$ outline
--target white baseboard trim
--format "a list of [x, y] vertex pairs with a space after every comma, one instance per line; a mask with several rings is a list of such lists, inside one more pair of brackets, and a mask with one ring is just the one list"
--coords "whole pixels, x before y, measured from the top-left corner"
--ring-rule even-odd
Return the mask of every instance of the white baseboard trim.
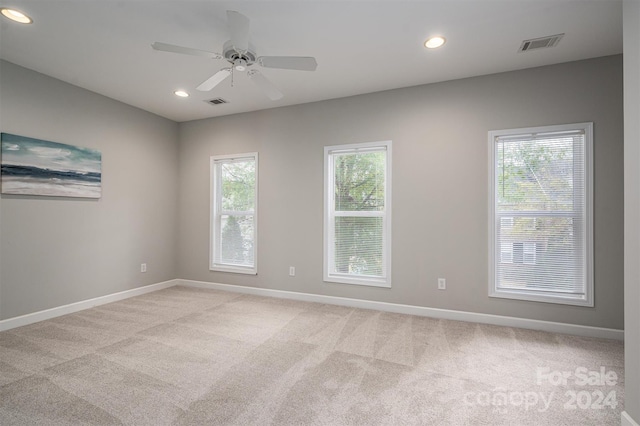
[[[444, 319], [529, 329], [581, 336], [620, 340], [624, 340], [624, 331], [620, 330], [562, 323], [495, 315], [391, 303], [287, 291], [190, 280], [176, 279], [167, 281], [116, 293], [70, 304], [0, 321], [0, 331], [3, 331], [110, 303], [178, 285], [190, 287], [206, 288], [239, 293], [352, 307]], [[635, 423], [628, 423], [633, 426], [640, 426]]]
[[7, 319], [0, 321], [0, 331], [3, 331], [30, 324], [79, 311], [133, 297], [163, 289], [175, 286], [178, 280], [170, 280], [163, 282], [149, 285], [108, 295], [94, 298], [33, 313]]
[[416, 306], [321, 295], [251, 287], [178, 279], [177, 283], [182, 286], [214, 289], [239, 293], [337, 305], [390, 312], [444, 319], [529, 329], [580, 336], [620, 340], [624, 340], [624, 331], [620, 330], [554, 322], [488, 314]]
[[640, 426], [626, 411], [623, 411], [621, 415], [621, 426]]

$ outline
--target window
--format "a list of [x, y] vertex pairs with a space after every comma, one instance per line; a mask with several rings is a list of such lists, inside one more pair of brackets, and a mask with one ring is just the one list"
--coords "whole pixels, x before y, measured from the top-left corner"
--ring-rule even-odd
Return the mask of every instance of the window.
[[513, 263], [513, 245], [511, 244], [503, 244], [501, 247], [501, 262], [504, 263]]
[[536, 263], [536, 250], [537, 246], [535, 242], [522, 242], [522, 260], [524, 264], [535, 265]]
[[593, 306], [593, 292], [592, 145], [593, 123], [576, 124], [489, 132], [490, 174], [490, 207], [489, 296], [577, 305]]
[[256, 255], [257, 251], [257, 163], [258, 157], [257, 153], [239, 155], [211, 157], [211, 241], [210, 270], [253, 274], [257, 273]]
[[505, 228], [510, 227], [512, 227], [514, 223], [514, 218], [512, 217], [501, 217], [500, 221], [501, 223], [501, 227]]
[[391, 141], [326, 147], [325, 148], [324, 281], [335, 282], [385, 287], [391, 287]]
[[500, 248], [500, 263], [514, 263], [535, 264], [536, 260], [536, 256], [537, 244], [534, 242], [527, 241], [525, 242], [515, 242], [511, 243], [503, 242]]

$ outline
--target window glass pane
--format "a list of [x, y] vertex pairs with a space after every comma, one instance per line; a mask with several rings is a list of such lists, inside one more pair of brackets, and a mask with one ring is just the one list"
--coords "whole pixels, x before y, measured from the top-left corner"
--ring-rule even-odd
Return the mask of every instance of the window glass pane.
[[533, 242], [524, 242], [523, 245], [523, 263], [528, 264], [535, 264], [536, 260], [536, 251], [537, 243]]
[[512, 227], [514, 223], [514, 218], [512, 217], [502, 217], [500, 221], [500, 225], [503, 229], [504, 228]]
[[383, 277], [383, 217], [335, 217], [335, 273], [361, 275]]
[[574, 137], [563, 137], [546, 139], [498, 141], [496, 163], [498, 175], [497, 186], [498, 200], [497, 209], [513, 211], [533, 210], [542, 211], [571, 211], [574, 207]]
[[[544, 216], [535, 218], [536, 229], [532, 230], [530, 226], [532, 218], [526, 217], [514, 218], [514, 225], [509, 227], [501, 226], [498, 242], [501, 259], [501, 265], [498, 269], [497, 288], [535, 289], [556, 290], [563, 292], [574, 292], [578, 293], [584, 291], [584, 250], [583, 245], [574, 231], [574, 220], [570, 217], [564, 217]], [[510, 262], [514, 265], [504, 265]]]
[[374, 152], [334, 154], [335, 191], [335, 211], [377, 211], [384, 210], [385, 174], [385, 164], [386, 154], [383, 150]]
[[221, 170], [220, 171], [222, 187], [222, 210], [227, 211], [253, 211], [255, 200], [255, 161], [251, 160], [242, 161], [226, 162], [220, 163]]
[[254, 262], [254, 251], [253, 247], [254, 235], [253, 216], [245, 215], [222, 215], [220, 222], [221, 236], [220, 241], [221, 245], [219, 262], [225, 264], [244, 266], [253, 266]]
[[502, 263], [513, 263], [513, 247], [512, 243], [506, 242], [508, 243], [503, 243], [500, 248], [500, 258]]
[[512, 243], [513, 247], [513, 263], [520, 264], [524, 263], [523, 262], [523, 243], [521, 242], [514, 242]]

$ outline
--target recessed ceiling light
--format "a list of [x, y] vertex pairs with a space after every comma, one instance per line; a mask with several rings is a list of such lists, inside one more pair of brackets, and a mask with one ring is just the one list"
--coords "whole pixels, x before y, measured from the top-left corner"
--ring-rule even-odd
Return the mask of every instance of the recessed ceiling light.
[[429, 38], [424, 44], [426, 48], [432, 49], [437, 48], [443, 45], [446, 41], [445, 37], [439, 36], [436, 36]]
[[185, 92], [187, 91], [179, 90], [178, 90], [173, 93], [176, 95], [176, 96], [185, 98], [189, 96], [189, 93]]
[[25, 24], [29, 24], [33, 22], [31, 18], [22, 12], [14, 9], [6, 8], [1, 8], [0, 13], [9, 19], [13, 20], [13, 21]]

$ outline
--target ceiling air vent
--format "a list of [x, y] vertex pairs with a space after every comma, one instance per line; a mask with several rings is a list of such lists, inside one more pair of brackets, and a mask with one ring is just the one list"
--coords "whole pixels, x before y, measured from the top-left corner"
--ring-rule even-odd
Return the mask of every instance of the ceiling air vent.
[[556, 46], [561, 39], [564, 35], [564, 33], [555, 35], [538, 38], [526, 40], [523, 41], [518, 51], [521, 52], [529, 51], [544, 48], [548, 48]]
[[221, 98], [215, 98], [210, 100], [204, 101], [206, 102], [213, 105], [216, 105], [225, 104], [229, 102]]

